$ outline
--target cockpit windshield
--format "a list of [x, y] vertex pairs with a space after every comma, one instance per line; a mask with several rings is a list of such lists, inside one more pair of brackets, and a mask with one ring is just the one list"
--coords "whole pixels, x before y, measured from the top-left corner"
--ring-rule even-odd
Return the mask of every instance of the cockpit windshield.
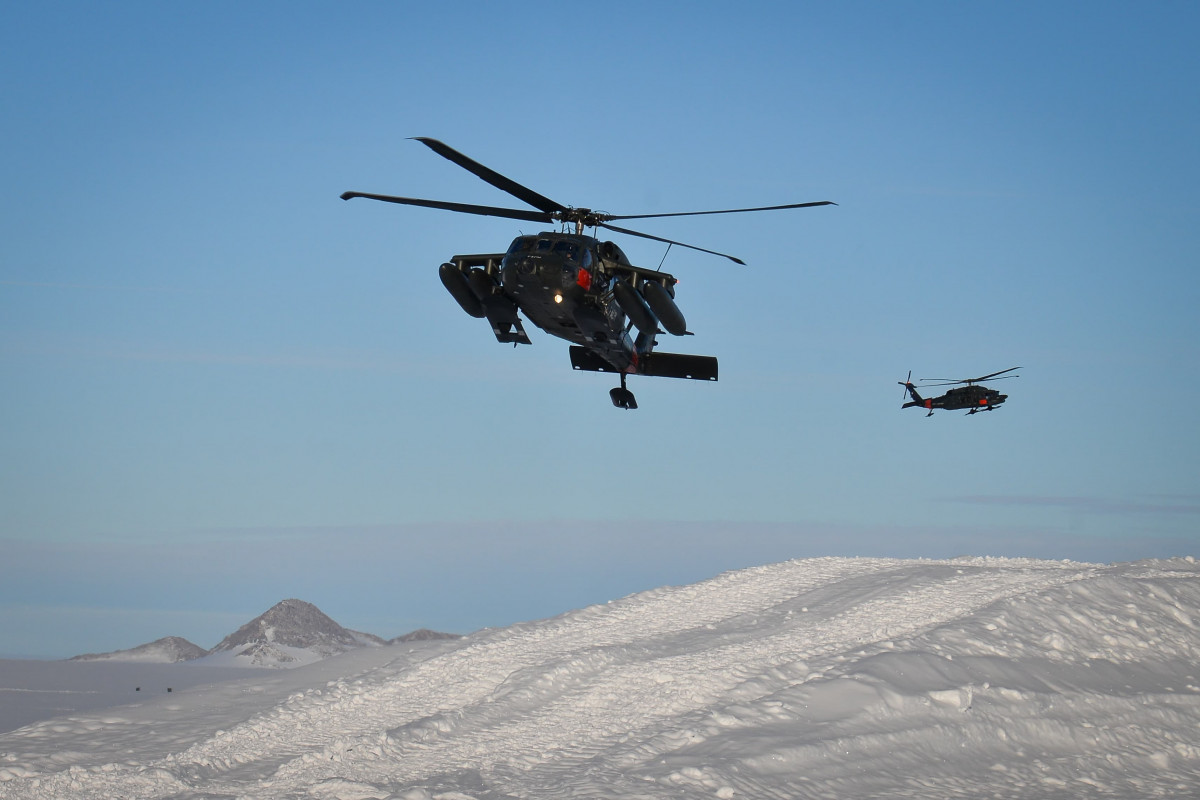
[[516, 255], [530, 251], [533, 247], [536, 241], [536, 237], [519, 237], [512, 242], [507, 252], [508, 255]]
[[560, 240], [553, 245], [553, 252], [564, 257], [570, 262], [574, 262], [578, 259], [580, 248], [577, 243], [565, 240]]
[[590, 261], [586, 257], [588, 251], [577, 242], [564, 239], [524, 236], [516, 239], [512, 242], [507, 252], [507, 256], [517, 256], [532, 252], [541, 253], [549, 253], [560, 257], [573, 264], [580, 263], [581, 256], [586, 261]]

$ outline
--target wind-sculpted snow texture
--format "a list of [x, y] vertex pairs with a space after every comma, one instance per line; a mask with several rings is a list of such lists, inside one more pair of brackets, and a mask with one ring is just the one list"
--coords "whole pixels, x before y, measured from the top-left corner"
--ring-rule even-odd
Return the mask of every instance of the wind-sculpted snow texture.
[[272, 677], [270, 686], [257, 689], [253, 679], [185, 692], [136, 707], [46, 721], [0, 736], [0, 798], [275, 798], [495, 800], [502, 798], [1038, 798], [1200, 796], [1200, 567], [1190, 559], [1115, 565], [975, 558], [938, 561], [833, 558], [796, 561], [727, 573], [697, 585], [659, 589], [545, 620], [480, 632], [461, 640], [364, 649]]

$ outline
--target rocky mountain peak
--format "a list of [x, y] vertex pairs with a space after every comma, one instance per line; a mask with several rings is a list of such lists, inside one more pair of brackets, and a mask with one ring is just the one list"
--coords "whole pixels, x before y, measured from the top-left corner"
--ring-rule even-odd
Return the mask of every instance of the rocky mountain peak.
[[300, 648], [317, 652], [324, 656], [335, 655], [360, 645], [359, 640], [349, 631], [341, 626], [310, 603], [296, 599], [285, 599], [225, 638], [211, 652], [238, 651], [286, 648]]

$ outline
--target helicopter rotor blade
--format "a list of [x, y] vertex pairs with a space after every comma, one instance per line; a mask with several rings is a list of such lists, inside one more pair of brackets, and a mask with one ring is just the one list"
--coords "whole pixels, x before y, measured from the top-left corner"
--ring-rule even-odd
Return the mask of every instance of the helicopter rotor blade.
[[669, 239], [607, 224], [611, 220], [660, 218], [667, 217], [736, 213], [810, 207], [837, 204], [830, 201], [821, 201], [748, 208], [639, 215], [613, 215], [595, 212], [585, 208], [571, 208], [548, 198], [487, 167], [440, 141], [429, 137], [411, 137], [444, 158], [465, 169], [491, 185], [534, 207], [538, 212], [500, 207], [345, 191], [341, 196], [343, 200], [359, 197], [394, 203], [439, 209], [462, 213], [548, 223], [559, 222], [576, 224], [576, 232], [587, 226], [602, 227], [616, 232], [686, 248], [722, 257], [744, 266], [744, 260], [731, 255]]
[[605, 221], [612, 220], [641, 219], [703, 215], [737, 213], [777, 210], [811, 207], [829, 205], [838, 205], [830, 201], [810, 202], [750, 208], [686, 212], [646, 214], [640, 215], [597, 215]]
[[440, 201], [347, 191], [341, 195], [341, 199], [348, 200], [357, 197], [400, 204], [425, 207], [478, 215], [502, 217], [528, 221], [548, 223], [554, 221], [549, 213], [536, 211]]
[[1015, 378], [1019, 378], [1019, 375], [1010, 375], [999, 377], [987, 377], [981, 378], [957, 380], [943, 379], [920, 379], [923, 384], [929, 387], [957, 385], [969, 385], [979, 383], [985, 380], [991, 381]]
[[[991, 379], [1003, 374], [1022, 368], [1020, 367], [1015, 367], [986, 375], [972, 380], [975, 382]], [[1007, 376], [1010, 377], [1021, 377], [1019, 376]]]
[[745, 265], [744, 261], [734, 256], [692, 245], [632, 230], [610, 225], [604, 222], [597, 222], [597, 226], [621, 233], [647, 239], [687, 248], [726, 258], [740, 265]]
[[1017, 375], [1009, 375], [1002, 377], [997, 377], [1021, 368], [1022, 367], [1014, 367], [972, 379], [925, 378], [919, 380], [922, 382], [939, 382], [928, 384], [933, 386], [944, 385], [967, 384], [972, 384], [991, 379], [1002, 379], [1017, 378], [1021, 376]]
[[908, 375], [905, 382], [900, 382], [904, 389], [902, 396], [902, 401], [908, 397], [909, 388], [911, 385], [911, 370], [909, 370]]
[[486, 182], [546, 213], [568, 211], [566, 207], [496, 172], [452, 148], [438, 140], [427, 137], [412, 137], [443, 157], [471, 172]]

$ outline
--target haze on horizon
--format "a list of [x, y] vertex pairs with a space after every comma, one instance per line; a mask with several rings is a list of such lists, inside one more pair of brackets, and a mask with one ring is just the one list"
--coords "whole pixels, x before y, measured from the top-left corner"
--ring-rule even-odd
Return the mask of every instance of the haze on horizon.
[[[1005, 5], [764, 3], [581, 7], [454, 2], [435, 6], [209, 3], [194, 8], [137, 1], [110, 8], [75, 2], [13, 6], [0, 13], [5, 196], [0, 202], [0, 365], [5, 385], [0, 448], [0, 537], [7, 575], [0, 590], [0, 649], [57, 658], [179, 635], [205, 646], [283, 597], [304, 597], [347, 626], [390, 637], [419, 626], [462, 633], [543, 618], [660, 586], [689, 584], [737, 568], [811, 556], [1016, 556], [1113, 563], [1197, 553], [1200, 432], [1188, 399], [1200, 393], [1197, 185], [1200, 181], [1198, 10], [1194, 3]], [[464, 316], [437, 281], [437, 266], [454, 253], [498, 252], [529, 224], [337, 199], [347, 189], [502, 206], [512, 199], [418, 145], [411, 136], [432, 136], [559, 202], [632, 215], [831, 200], [837, 207], [652, 221], [641, 230], [739, 256], [748, 266], [624, 236], [618, 241], [635, 262], [670, 270], [692, 335], [669, 348], [719, 357], [720, 382], [636, 380], [637, 412], [612, 409], [609, 376], [571, 371], [564, 343], [531, 330], [532, 347], [500, 347], [482, 322]], [[900, 410], [902, 377], [971, 377], [1018, 365], [1004, 408], [980, 416]]]

